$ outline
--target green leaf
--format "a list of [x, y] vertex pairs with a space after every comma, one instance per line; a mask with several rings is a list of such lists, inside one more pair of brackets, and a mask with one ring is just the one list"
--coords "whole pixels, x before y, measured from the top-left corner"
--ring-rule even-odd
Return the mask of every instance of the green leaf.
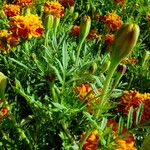
[[133, 111], [134, 111], [133, 107], [130, 107], [129, 114], [128, 112], [127, 125], [127, 129], [130, 129], [133, 123]]
[[136, 125], [138, 125], [140, 123], [143, 112], [144, 108], [143, 103], [140, 103], [140, 104], [136, 113]]
[[65, 41], [63, 42], [62, 53], [62, 60], [64, 69], [66, 70], [68, 65], [68, 58], [67, 45]]

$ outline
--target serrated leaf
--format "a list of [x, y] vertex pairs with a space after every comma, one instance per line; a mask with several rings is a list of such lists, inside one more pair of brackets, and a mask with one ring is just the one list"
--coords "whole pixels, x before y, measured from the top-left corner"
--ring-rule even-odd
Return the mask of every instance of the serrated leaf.
[[103, 117], [100, 128], [102, 130], [104, 130], [106, 126], [107, 122], [107, 118]]
[[129, 114], [128, 112], [127, 125], [127, 129], [130, 129], [133, 123], [133, 111], [134, 111], [133, 107], [130, 107]]
[[136, 125], [138, 125], [140, 123], [141, 119], [143, 113], [144, 107], [142, 103], [141, 102], [136, 113]]

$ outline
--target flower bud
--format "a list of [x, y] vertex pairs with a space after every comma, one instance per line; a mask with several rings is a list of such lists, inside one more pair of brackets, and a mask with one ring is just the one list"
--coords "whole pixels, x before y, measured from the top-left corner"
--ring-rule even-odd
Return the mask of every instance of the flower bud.
[[85, 39], [89, 33], [90, 31], [91, 24], [91, 20], [90, 16], [84, 16], [80, 24], [79, 38], [82, 42], [82, 40], [86, 40]]
[[150, 59], [150, 51], [145, 51], [143, 55], [143, 60], [142, 65], [143, 67], [146, 66]]
[[74, 11], [74, 6], [70, 6], [69, 9], [69, 14], [72, 15]]
[[112, 57], [115, 61], [116, 58], [117, 60], [123, 58], [129, 54], [131, 52], [135, 45], [136, 45], [140, 30], [138, 25], [137, 24], [129, 23], [125, 23], [125, 25], [124, 23], [118, 32], [113, 43], [112, 48]]
[[46, 31], [47, 31], [53, 27], [53, 22], [54, 18], [53, 15], [46, 15], [44, 23], [45, 23], [45, 27]]
[[86, 7], [86, 11], [89, 11], [90, 9], [90, 4], [87, 4]]
[[59, 25], [60, 21], [60, 17], [54, 17], [54, 21], [53, 26], [55, 36], [56, 35], [57, 29]]
[[119, 64], [117, 70], [119, 73], [124, 74], [125, 73], [127, 69], [126, 65], [122, 64]]
[[97, 68], [97, 63], [93, 62], [95, 63], [91, 63], [93, 64], [89, 67], [89, 73], [93, 73], [96, 72]]
[[75, 12], [73, 16], [73, 19], [74, 21], [78, 18], [79, 14], [78, 12]]
[[101, 70], [102, 68], [101, 72], [103, 73], [107, 71], [110, 65], [110, 61], [107, 59], [102, 65], [102, 66]]
[[0, 73], [0, 98], [4, 99], [5, 87], [6, 89], [7, 82], [7, 78], [1, 71]]

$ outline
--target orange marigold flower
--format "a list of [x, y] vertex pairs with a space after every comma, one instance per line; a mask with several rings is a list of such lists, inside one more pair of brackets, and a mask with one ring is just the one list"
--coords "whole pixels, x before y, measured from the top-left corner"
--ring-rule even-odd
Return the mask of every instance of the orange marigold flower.
[[125, 4], [125, 0], [116, 0], [114, 1], [118, 4], [116, 5], [119, 5], [123, 6]]
[[77, 38], [78, 37], [79, 37], [80, 26], [74, 25], [71, 29], [70, 33], [68, 34], [72, 37], [73, 36]]
[[115, 35], [113, 34], [106, 34], [103, 39], [107, 45], [111, 45], [115, 38]]
[[42, 25], [42, 21], [41, 21], [39, 16], [37, 15], [29, 14], [25, 16], [18, 16], [20, 15], [12, 17], [11, 16], [10, 23], [10, 29], [13, 33], [14, 34], [19, 37], [22, 37], [23, 39], [32, 38], [32, 36], [37, 37], [42, 36], [44, 30]]
[[14, 0], [14, 2], [12, 3], [17, 4], [21, 6], [24, 6], [32, 4], [32, 0]]
[[95, 29], [91, 29], [87, 37], [86, 38], [87, 40], [91, 40], [94, 39], [98, 40], [102, 37], [101, 36]]
[[2, 50], [5, 54], [8, 53], [7, 39], [7, 38], [9, 34], [7, 30], [3, 29], [4, 30], [0, 30], [0, 50]]
[[74, 0], [59, 0], [59, 2], [62, 6], [66, 8], [68, 6], [74, 6]]
[[114, 13], [109, 13], [105, 15], [104, 18], [104, 22], [107, 24], [109, 28], [113, 30], [118, 29], [120, 28], [122, 24], [121, 17]]
[[129, 111], [130, 107], [133, 107], [134, 109], [134, 116], [133, 116], [136, 120], [136, 112], [140, 103], [143, 103], [144, 108], [141, 120], [141, 123], [147, 121], [145, 120], [150, 119], [150, 112], [149, 114], [150, 108], [150, 93], [146, 93], [142, 94], [135, 90], [132, 90], [128, 91], [124, 91], [123, 95], [119, 98], [120, 104], [116, 109], [119, 111], [123, 111], [126, 115]]
[[150, 12], [148, 13], [147, 14], [147, 19], [150, 23]]
[[121, 59], [121, 63], [126, 63], [137, 64], [138, 62], [137, 58], [133, 57], [129, 57], [131, 58], [125, 58]]
[[[84, 143], [83, 145], [83, 149], [86, 150], [96, 150], [98, 146], [98, 139], [99, 139], [98, 135], [98, 131], [96, 130], [94, 130], [88, 137]], [[86, 133], [87, 132], [83, 132], [83, 134], [81, 136], [81, 141], [83, 139]]]
[[19, 5], [8, 4], [7, 6], [6, 4], [3, 8], [4, 11], [7, 16], [8, 17], [12, 17], [20, 14], [20, 6]]
[[64, 16], [64, 8], [60, 3], [56, 1], [51, 1], [53, 2], [48, 2], [44, 3], [44, 10], [45, 14], [49, 15], [49, 14], [54, 16], [55, 17], [60, 17]]

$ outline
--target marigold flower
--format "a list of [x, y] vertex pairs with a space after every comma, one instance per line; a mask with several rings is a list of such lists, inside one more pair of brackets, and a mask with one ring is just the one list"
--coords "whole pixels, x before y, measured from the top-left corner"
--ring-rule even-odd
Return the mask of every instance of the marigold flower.
[[87, 37], [86, 38], [87, 40], [91, 40], [94, 39], [98, 40], [102, 37], [101, 36], [95, 29], [91, 29]]
[[125, 4], [125, 0], [116, 0], [114, 1], [118, 4], [116, 5], [119, 5], [123, 6]]
[[131, 58], [125, 58], [121, 59], [121, 63], [126, 63], [137, 64], [138, 62], [137, 58], [133, 57], [129, 57]]
[[108, 26], [109, 28], [113, 30], [118, 29], [121, 27], [122, 23], [121, 17], [118, 15], [114, 13], [109, 13], [104, 16], [104, 21]]
[[[74, 90], [78, 95], [79, 93], [79, 97], [81, 101], [89, 92], [91, 92], [88, 97], [87, 97], [85, 102], [88, 102], [90, 103], [88, 103], [87, 107], [89, 107], [95, 104], [93, 103], [95, 102], [90, 102], [88, 101], [91, 101], [94, 97], [95, 99], [96, 95], [94, 91], [92, 93], [91, 90], [92, 92], [92, 87], [88, 84], [81, 84], [77, 86], [76, 86]], [[88, 112], [92, 113], [91, 112], [93, 111], [89, 109], [88, 108]], [[97, 102], [97, 100], [94, 101]]]
[[147, 121], [145, 120], [150, 119], [150, 93], [146, 93], [142, 94], [135, 90], [131, 90], [129, 91], [124, 91], [123, 95], [119, 98], [120, 104], [116, 109], [116, 110], [121, 111], [123, 111], [126, 115], [129, 111], [130, 107], [133, 107], [134, 109], [134, 116], [133, 116], [136, 120], [136, 112], [140, 103], [142, 102], [144, 107], [143, 114], [142, 113], [141, 123]]
[[106, 34], [103, 39], [108, 46], [111, 45], [115, 38], [115, 35], [113, 34]]
[[50, 14], [54, 16], [55, 17], [60, 17], [64, 16], [64, 8], [60, 3], [56, 1], [51, 1], [53, 2], [48, 2], [44, 3], [44, 11], [46, 15], [49, 15]]
[[14, 2], [12, 3], [17, 4], [21, 6], [24, 6], [32, 4], [32, 0], [14, 0]]
[[74, 6], [74, 0], [59, 0], [59, 2], [62, 6], [66, 8], [68, 6]]
[[44, 30], [42, 25], [42, 21], [41, 21], [39, 16], [37, 15], [29, 14], [25, 16], [18, 16], [20, 15], [12, 17], [11, 16], [10, 23], [10, 29], [13, 33], [14, 34], [18, 36], [18, 37], [22, 37], [23, 39], [32, 38], [32, 36], [37, 37], [42, 36]]
[[7, 6], [6, 4], [3, 8], [4, 11], [7, 16], [8, 17], [12, 17], [20, 14], [20, 6], [19, 5], [8, 4]]
[[[88, 137], [84, 143], [83, 145], [83, 149], [86, 150], [96, 150], [98, 146], [98, 139], [99, 139], [98, 135], [98, 131], [96, 130], [94, 130]], [[83, 139], [86, 133], [87, 132], [83, 132], [83, 134], [81, 136], [81, 141]]]
[[[7, 117], [8, 115], [8, 108], [7, 110], [6, 106], [3, 106], [0, 110], [0, 121], [3, 117], [3, 116]], [[2, 99], [0, 97], [0, 103], [2, 103]], [[7, 103], [8, 103], [8, 102], [7, 101]]]
[[79, 37], [80, 26], [74, 25], [71, 29], [70, 34], [69, 32], [69, 36], [73, 37], [71, 36], [73, 36], [77, 38], [78, 37]]
[[150, 12], [148, 13], [147, 14], [147, 19], [149, 23], [150, 21]]

